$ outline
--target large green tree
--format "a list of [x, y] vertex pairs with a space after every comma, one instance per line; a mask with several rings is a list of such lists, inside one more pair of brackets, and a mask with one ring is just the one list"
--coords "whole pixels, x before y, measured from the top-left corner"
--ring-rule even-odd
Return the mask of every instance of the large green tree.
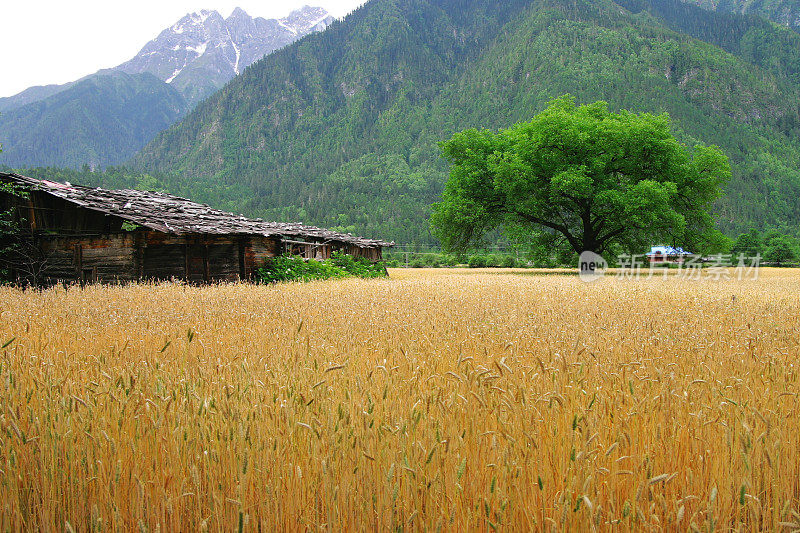
[[444, 156], [450, 163], [450, 175], [440, 203], [434, 205], [433, 228], [448, 249], [463, 249], [479, 241], [487, 232], [497, 229], [527, 227], [533, 232], [544, 230], [565, 239], [575, 252], [592, 251], [598, 253], [623, 250], [634, 251], [649, 243], [667, 243], [684, 246], [694, 251], [710, 250], [723, 246], [725, 238], [715, 229], [711, 208], [731, 174], [727, 157], [716, 147], [697, 146], [690, 150], [679, 143], [672, 134], [669, 116], [610, 111], [605, 101], [578, 106], [570, 95], [553, 101], [531, 121], [498, 132], [467, 130], [440, 144]]

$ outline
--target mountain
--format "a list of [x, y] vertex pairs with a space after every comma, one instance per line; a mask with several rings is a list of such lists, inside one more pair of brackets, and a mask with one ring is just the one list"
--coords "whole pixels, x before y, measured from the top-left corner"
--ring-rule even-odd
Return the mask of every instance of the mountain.
[[299, 39], [310, 33], [323, 30], [334, 20], [323, 8], [306, 6], [281, 19], [251, 18], [242, 8], [236, 8], [226, 20], [216, 11], [204, 10], [186, 15], [151, 41], [132, 59], [114, 69], [129, 73], [139, 73], [148, 72], [177, 88], [192, 103], [196, 103], [215, 91], [258, 59]]
[[675, 133], [685, 143], [717, 143], [731, 158], [734, 176], [718, 209], [719, 227], [732, 233], [751, 226], [791, 226], [795, 232], [800, 220], [800, 86], [792, 79], [798, 65], [790, 54], [772, 59], [743, 52], [752, 43], [776, 43], [776, 54], [800, 48], [797, 34], [768, 24], [749, 35], [749, 43], [735, 42], [736, 54], [699, 36], [711, 25], [730, 22], [730, 16], [686, 6], [688, 16], [697, 17], [696, 37], [672, 28], [655, 7], [633, 10], [609, 0], [373, 0], [322, 32], [289, 46], [257, 63], [144, 148], [132, 162], [139, 171], [159, 172], [162, 185], [172, 192], [269, 219], [301, 221], [406, 242], [434, 243], [428, 228], [429, 204], [436, 201], [448, 174], [436, 143], [465, 128], [501, 128], [532, 117], [552, 98], [570, 92], [582, 103], [604, 99], [615, 109], [671, 114]]
[[0, 113], [23, 106], [24, 105], [42, 100], [58, 93], [72, 86], [76, 82], [70, 82], [62, 85], [52, 84], [44, 86], [36, 86], [30, 87], [13, 96], [0, 98]]
[[174, 88], [148, 73], [131, 75], [121, 72], [109, 72], [87, 78], [52, 96], [3, 113], [0, 118], [3, 146], [0, 161], [13, 168], [34, 165], [95, 166], [120, 163], [128, 159], [157, 134], [188, 112], [188, 105], [184, 97]]
[[[97, 72], [121, 71], [131, 74], [149, 73], [178, 88], [190, 104], [194, 105], [218, 89], [255, 61], [311, 33], [324, 30], [334, 19], [327, 11], [319, 7], [304, 6], [281, 19], [267, 19], [250, 16], [238, 6], [226, 20], [216, 11], [203, 10], [186, 15], [145, 45], [135, 57], [115, 67]], [[13, 96], [0, 98], [0, 113], [50, 97], [74, 85], [74, 81], [70, 83], [31, 87]], [[76, 81], [88, 79], [91, 75]]]
[[731, 12], [706, 12], [682, 0], [617, 0], [619, 4], [634, 13], [649, 13], [656, 17], [660, 23], [674, 30], [715, 45], [748, 62], [770, 72], [778, 78], [786, 78], [795, 83], [800, 84], [800, 36], [792, 30], [779, 28], [773, 23], [757, 15], [744, 15]]
[[193, 106], [218, 89], [256, 60], [311, 33], [323, 30], [333, 19], [323, 8], [306, 6], [277, 21], [251, 17], [239, 7], [225, 20], [217, 11], [202, 11], [185, 16], [150, 42], [132, 59], [114, 68], [104, 70], [67, 84], [32, 87], [14, 96], [0, 99], [0, 135], [3, 145], [0, 162], [8, 166], [103, 166], [116, 164], [126, 160], [158, 133], [186, 114]]
[[681, 0], [687, 3], [693, 4], [708, 10], [741, 14], [751, 14], [760, 16], [796, 30], [800, 30], [800, 3], [796, 0]]

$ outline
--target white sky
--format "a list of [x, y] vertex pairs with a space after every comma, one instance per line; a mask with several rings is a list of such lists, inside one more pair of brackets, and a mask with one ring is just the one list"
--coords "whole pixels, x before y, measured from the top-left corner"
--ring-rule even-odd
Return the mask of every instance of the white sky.
[[225, 18], [238, 6], [252, 16], [279, 18], [304, 5], [324, 6], [334, 17], [342, 17], [366, 0], [139, 0], [135, 2], [114, 0], [26, 0], [1, 0], [0, 5], [0, 26], [3, 38], [0, 44], [0, 97], [13, 95], [31, 86], [72, 81], [101, 69], [115, 66], [131, 58], [148, 42], [187, 13], [205, 9], [216, 9]]

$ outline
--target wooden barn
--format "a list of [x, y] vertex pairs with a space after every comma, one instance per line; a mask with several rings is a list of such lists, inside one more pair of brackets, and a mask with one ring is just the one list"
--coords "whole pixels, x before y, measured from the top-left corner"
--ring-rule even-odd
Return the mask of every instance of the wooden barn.
[[61, 282], [104, 282], [179, 279], [197, 283], [251, 279], [266, 257], [290, 253], [313, 259], [324, 259], [339, 251], [376, 262], [382, 260], [382, 248], [394, 244], [378, 240], [371, 240], [300, 224], [275, 223], [233, 215], [192, 201], [163, 193], [132, 190], [106, 190], [31, 178], [16, 174], [0, 173], [0, 181], [24, 192], [22, 196], [0, 192], [0, 213], [10, 210], [21, 229], [28, 248], [25, 265], [16, 265], [17, 276], [42, 284]]

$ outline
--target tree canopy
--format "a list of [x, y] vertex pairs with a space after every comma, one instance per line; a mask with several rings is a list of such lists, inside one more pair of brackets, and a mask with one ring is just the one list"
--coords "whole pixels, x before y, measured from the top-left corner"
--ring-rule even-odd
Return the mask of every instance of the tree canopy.
[[450, 165], [450, 176], [439, 204], [435, 204], [432, 225], [447, 249], [463, 249], [478, 242], [489, 231], [523, 226], [532, 231], [544, 231], [563, 237], [575, 252], [591, 251], [601, 253], [617, 250], [638, 250], [647, 244], [664, 243], [679, 245], [696, 252], [721, 248], [725, 238], [715, 228], [711, 208], [731, 174], [727, 157], [717, 148], [698, 145], [691, 150], [679, 143], [672, 134], [668, 115], [636, 114], [625, 110], [615, 114], [604, 101], [578, 106], [569, 94], [553, 101], [532, 120], [498, 132], [470, 129], [457, 134], [439, 146]]

